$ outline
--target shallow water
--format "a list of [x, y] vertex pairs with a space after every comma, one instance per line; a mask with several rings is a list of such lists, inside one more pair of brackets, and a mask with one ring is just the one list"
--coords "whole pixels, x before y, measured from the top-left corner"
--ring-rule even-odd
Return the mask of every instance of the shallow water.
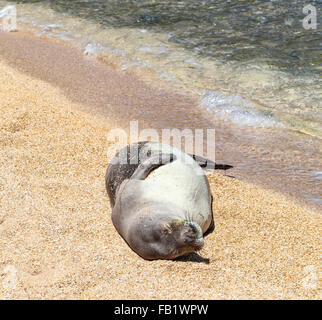
[[[32, 22], [42, 28], [41, 33], [58, 36], [64, 40], [77, 42], [88, 54], [114, 56], [116, 60], [121, 60], [122, 69], [139, 69], [146, 73], [156, 73], [158, 77], [176, 82], [176, 84], [201, 95], [205, 93], [218, 92], [227, 96], [227, 118], [237, 123], [239, 119], [235, 115], [230, 117], [230, 98], [235, 96], [251, 101], [241, 109], [240, 125], [265, 126], [280, 125], [316, 136], [321, 136], [322, 120], [321, 106], [322, 94], [320, 73], [322, 60], [321, 51], [322, 36], [320, 28], [307, 30], [303, 26], [303, 3], [299, 1], [211, 1], [199, 1], [187, 0], [183, 1], [121, 0], [67, 1], [63, 0], [49, 1], [18, 1], [19, 5], [20, 21]], [[310, 1], [319, 11], [322, 1]], [[202, 104], [209, 110], [216, 108], [213, 104], [208, 105]], [[254, 117], [254, 108], [260, 111], [258, 117]], [[244, 120], [250, 108], [250, 119]], [[262, 116], [267, 116], [271, 121], [266, 121]], [[0, 0], [0, 5], [4, 6], [5, 2]]]
[[[18, 1], [18, 28], [30, 30], [36, 34], [54, 37], [70, 42], [82, 50], [85, 55], [95, 56], [117, 69], [133, 72], [148, 80], [156, 79], [193, 94], [200, 102], [195, 107], [208, 111], [208, 119], [216, 124], [218, 158], [234, 165], [233, 175], [267, 183], [285, 191], [290, 191], [317, 204], [321, 203], [321, 180], [316, 172], [321, 172], [321, 139], [321, 126], [322, 122], [321, 107], [322, 96], [320, 79], [321, 61], [321, 30], [304, 30], [301, 19], [303, 19], [302, 4], [297, 1], [111, 1]], [[155, 115], [156, 119], [148, 119], [142, 110], [136, 110], [147, 124], [157, 128], [177, 125], [180, 109], [169, 111], [167, 119], [158, 120], [158, 113], [151, 109], [148, 114]], [[204, 126], [195, 122], [192, 114], [187, 112], [180, 121], [197, 127]], [[10, 3], [0, 0], [0, 8]], [[318, 8], [322, 2], [314, 1]], [[124, 110], [124, 118], [129, 119]]]

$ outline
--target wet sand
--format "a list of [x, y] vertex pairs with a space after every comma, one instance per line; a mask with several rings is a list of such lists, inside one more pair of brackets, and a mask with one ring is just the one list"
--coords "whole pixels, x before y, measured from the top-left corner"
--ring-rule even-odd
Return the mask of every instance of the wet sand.
[[317, 179], [312, 173], [322, 171], [321, 141], [315, 138], [293, 132], [286, 133], [276, 128], [271, 129], [255, 128], [242, 128], [219, 121], [213, 122], [210, 114], [198, 107], [198, 97], [169, 89], [165, 82], [158, 81], [149, 74], [147, 78], [151, 78], [150, 82], [141, 80], [133, 73], [121, 71], [113, 66], [113, 60], [109, 66], [91, 57], [84, 57], [81, 51], [65, 43], [44, 37], [35, 37], [27, 33], [19, 32], [11, 34], [0, 32], [0, 56], [16, 69], [57, 86], [68, 99], [79, 105], [79, 109], [108, 121], [112, 127], [119, 127], [128, 131], [130, 120], [139, 120], [139, 129], [150, 128], [160, 130], [164, 128], [193, 129], [199, 128], [204, 129], [216, 127], [216, 161], [228, 163], [235, 167], [229, 173], [237, 178], [285, 193], [297, 202], [304, 202], [317, 210], [321, 210], [320, 203], [322, 196], [322, 181]]
[[320, 241], [321, 217], [319, 213], [296, 204], [280, 193], [266, 190], [252, 184], [224, 176], [217, 172], [208, 175], [214, 200], [215, 231], [206, 238], [204, 247], [199, 255], [190, 255], [177, 261], [146, 261], [137, 256], [124, 242], [113, 227], [110, 216], [111, 209], [104, 187], [104, 176], [107, 164], [108, 132], [115, 124], [114, 119], [102, 118], [82, 111], [84, 106], [72, 100], [66, 93], [75, 89], [69, 82], [64, 89], [18, 71], [0, 59], [0, 230], [0, 299], [68, 299], [227, 299], [245, 298], [282, 299], [300, 298], [321, 299]]

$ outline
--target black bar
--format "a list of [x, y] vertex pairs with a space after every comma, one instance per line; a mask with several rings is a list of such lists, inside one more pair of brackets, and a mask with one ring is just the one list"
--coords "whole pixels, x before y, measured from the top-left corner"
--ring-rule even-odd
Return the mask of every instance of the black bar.
[[11, 319], [16, 314], [23, 312], [24, 317], [28, 316], [28, 312], [33, 317], [35, 313], [43, 317], [49, 315], [58, 319], [69, 314], [75, 318], [76, 313], [90, 319], [100, 318], [107, 319], [188, 319], [229, 319], [237, 316], [238, 318], [243, 317], [260, 319], [263, 317], [275, 318], [280, 312], [277, 308], [287, 312], [287, 319], [304, 311], [304, 307], [308, 306], [311, 314], [320, 306], [319, 301], [241, 301], [223, 300], [219, 301], [197, 300], [166, 300], [162, 301], [158, 300], [129, 300], [119, 301], [115, 300], [95, 301], [80, 300], [44, 301], [32, 301], [0, 301], [0, 309], [3, 314], [10, 314]]

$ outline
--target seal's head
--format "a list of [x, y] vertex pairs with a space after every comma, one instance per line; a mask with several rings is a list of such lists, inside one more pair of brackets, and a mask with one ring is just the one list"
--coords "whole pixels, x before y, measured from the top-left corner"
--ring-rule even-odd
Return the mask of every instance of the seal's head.
[[[144, 220], [140, 224], [140, 228], [136, 230], [135, 235], [132, 239], [134, 239], [136, 251], [138, 247], [140, 249], [138, 253], [144, 258], [149, 260], [158, 259], [173, 259], [184, 254], [198, 251], [204, 246], [203, 234], [199, 225], [195, 222], [190, 222], [186, 220], [178, 219], [171, 217], [155, 217], [156, 219], [146, 216]], [[139, 238], [140, 245], [138, 242]]]

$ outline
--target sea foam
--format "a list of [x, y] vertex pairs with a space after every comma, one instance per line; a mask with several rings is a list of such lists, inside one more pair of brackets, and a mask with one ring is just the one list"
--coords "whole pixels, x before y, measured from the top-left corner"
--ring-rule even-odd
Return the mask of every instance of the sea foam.
[[252, 105], [250, 101], [243, 99], [239, 95], [233, 96], [227, 96], [221, 93], [217, 92], [206, 92], [202, 97], [200, 103], [200, 107], [204, 108], [209, 112], [213, 114], [215, 120], [231, 121], [236, 124], [241, 126], [264, 127], [268, 127], [277, 126], [280, 124], [272, 118], [272, 114], [269, 112], [265, 113], [265, 111], [256, 110]]

